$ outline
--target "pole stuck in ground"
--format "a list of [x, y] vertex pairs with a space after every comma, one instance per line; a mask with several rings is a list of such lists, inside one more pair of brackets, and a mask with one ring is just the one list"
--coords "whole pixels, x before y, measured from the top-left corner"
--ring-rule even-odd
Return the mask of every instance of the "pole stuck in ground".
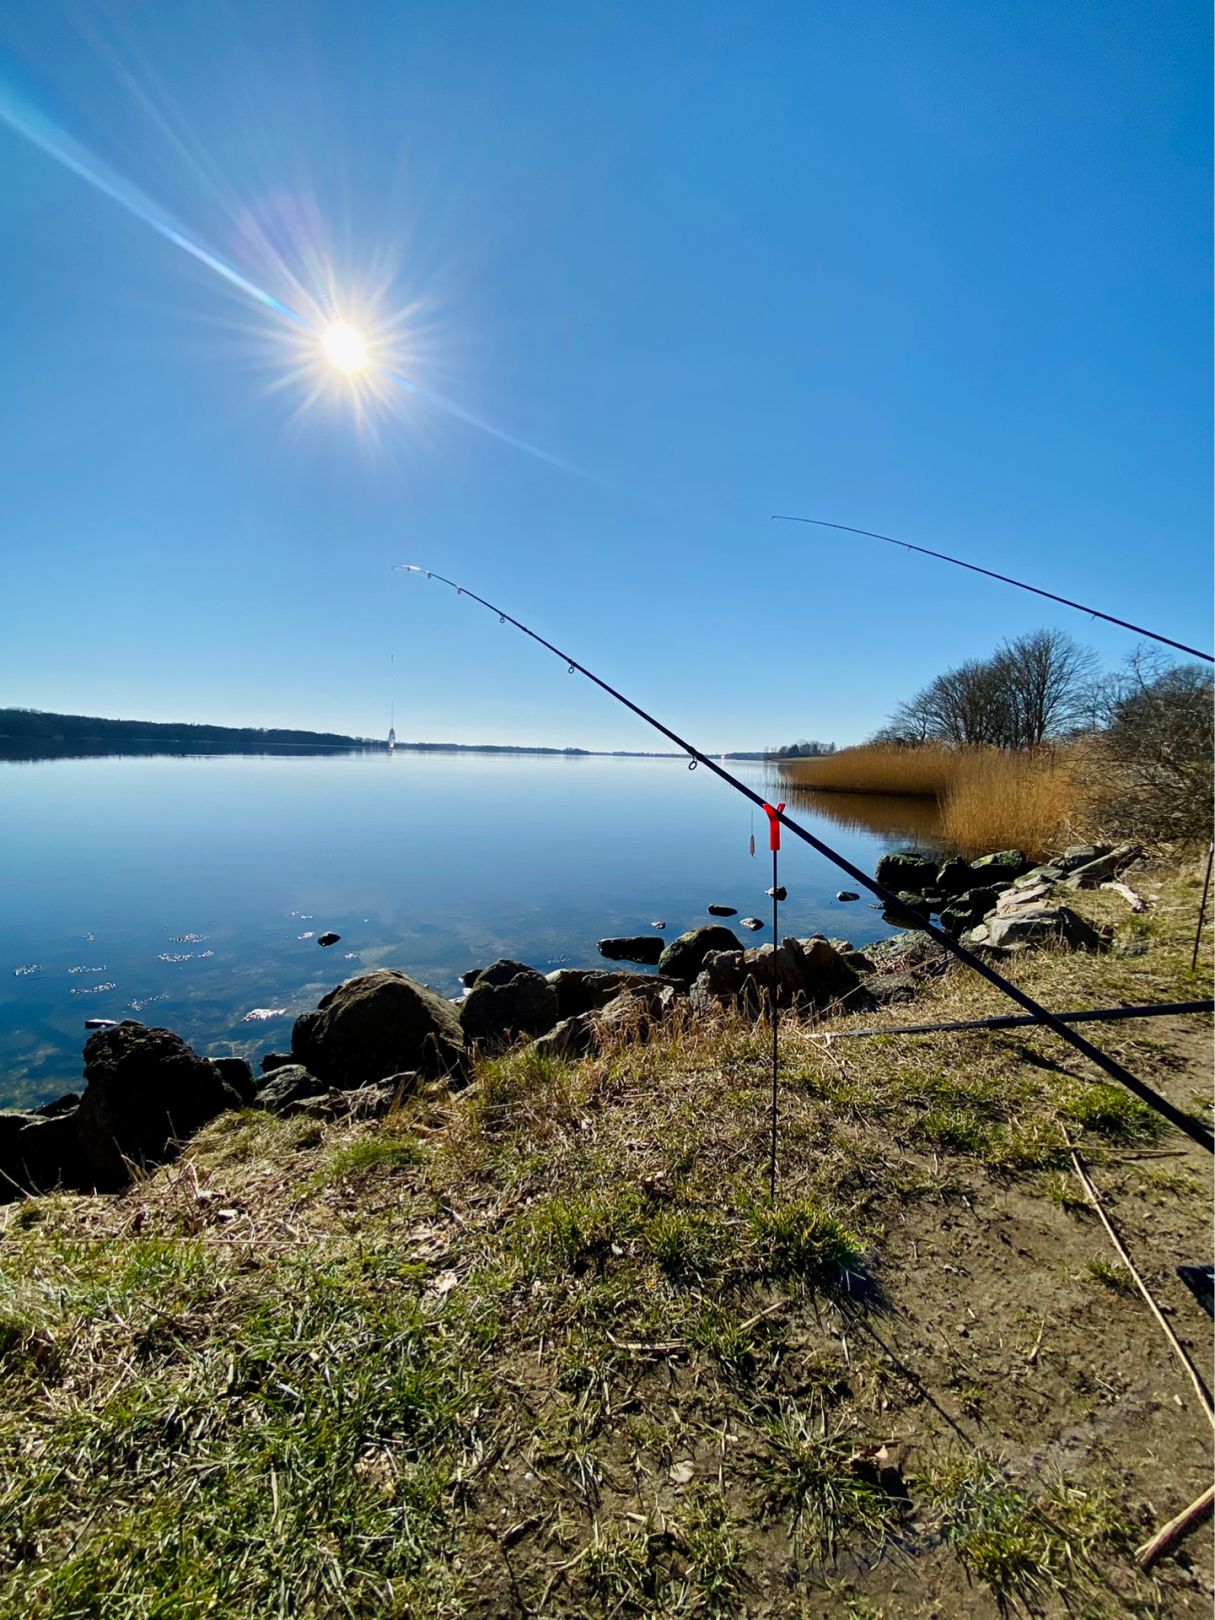
[[1215, 841], [1209, 845], [1203, 888], [1192, 954], [1191, 971], [1196, 970], [1212, 873], [1212, 864], [1215, 859]]
[[773, 914], [772, 977], [770, 1012], [772, 1036], [772, 1065], [771, 1082], [769, 1183], [770, 1203], [775, 1206], [777, 1167], [779, 1040], [778, 1000], [779, 976], [778, 959], [779, 937], [779, 907], [783, 894], [779, 886], [780, 816], [786, 806], [783, 801], [775, 807], [765, 802], [763, 808], [769, 820], [769, 842], [772, 855], [772, 886], [769, 892], [772, 898]]

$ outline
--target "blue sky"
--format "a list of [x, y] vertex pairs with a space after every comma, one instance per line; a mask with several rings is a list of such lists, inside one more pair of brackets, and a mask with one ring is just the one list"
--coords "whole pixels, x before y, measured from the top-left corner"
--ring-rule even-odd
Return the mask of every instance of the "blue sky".
[[[0, 15], [0, 353], [3, 574], [0, 703], [123, 716], [385, 731], [413, 738], [650, 748], [651, 733], [537, 649], [450, 593], [389, 570], [395, 561], [420, 561], [501, 602], [707, 749], [750, 747], [804, 735], [856, 741], [937, 670], [1043, 624], [1059, 624], [1116, 663], [1132, 639], [1029, 597], [872, 542], [769, 521], [772, 511], [804, 512], [898, 535], [1043, 584], [1201, 647], [1210, 641], [1210, 43], [1207, 7], [1187, 3], [553, 4], [113, 0], [104, 6], [11, 0]], [[368, 426], [337, 378], [308, 406], [312, 340], [18, 132], [31, 124], [272, 296], [360, 315], [421, 387], [573, 469], [528, 453], [391, 384]]]

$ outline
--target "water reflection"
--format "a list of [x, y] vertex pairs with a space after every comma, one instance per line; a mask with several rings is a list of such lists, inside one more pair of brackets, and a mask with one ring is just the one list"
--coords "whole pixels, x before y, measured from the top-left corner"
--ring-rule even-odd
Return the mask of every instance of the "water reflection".
[[785, 797], [790, 809], [821, 817], [849, 830], [874, 833], [886, 839], [898, 839], [911, 848], [937, 853], [947, 848], [942, 832], [940, 814], [935, 799], [924, 796], [850, 793], [818, 790], [778, 778], [773, 784]]

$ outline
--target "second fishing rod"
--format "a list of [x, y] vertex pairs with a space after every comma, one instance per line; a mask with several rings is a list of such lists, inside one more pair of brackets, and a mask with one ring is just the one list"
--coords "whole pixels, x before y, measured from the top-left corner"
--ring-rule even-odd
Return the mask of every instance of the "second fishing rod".
[[913, 918], [914, 924], [1060, 1038], [1208, 1152], [1215, 1154], [1215, 1136], [1204, 1124], [1153, 1089], [998, 972], [988, 962], [933, 923], [930, 918], [910, 910], [893, 893], [783, 811], [777, 811], [744, 782], [566, 652], [515, 617], [467, 587], [428, 568], [414, 564], [396, 564], [395, 569], [437, 581], [496, 615], [502, 625], [509, 624], [566, 663], [569, 674], [580, 673], [689, 756], [689, 769], [705, 767], [876, 896], [886, 907]]

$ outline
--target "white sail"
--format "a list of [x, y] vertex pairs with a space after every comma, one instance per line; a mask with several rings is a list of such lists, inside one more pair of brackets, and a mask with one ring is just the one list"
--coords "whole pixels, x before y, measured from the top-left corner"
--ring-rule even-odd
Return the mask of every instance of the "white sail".
[[396, 743], [396, 738], [395, 729], [390, 727], [387, 740], [388, 751], [391, 752], [395, 749]]

